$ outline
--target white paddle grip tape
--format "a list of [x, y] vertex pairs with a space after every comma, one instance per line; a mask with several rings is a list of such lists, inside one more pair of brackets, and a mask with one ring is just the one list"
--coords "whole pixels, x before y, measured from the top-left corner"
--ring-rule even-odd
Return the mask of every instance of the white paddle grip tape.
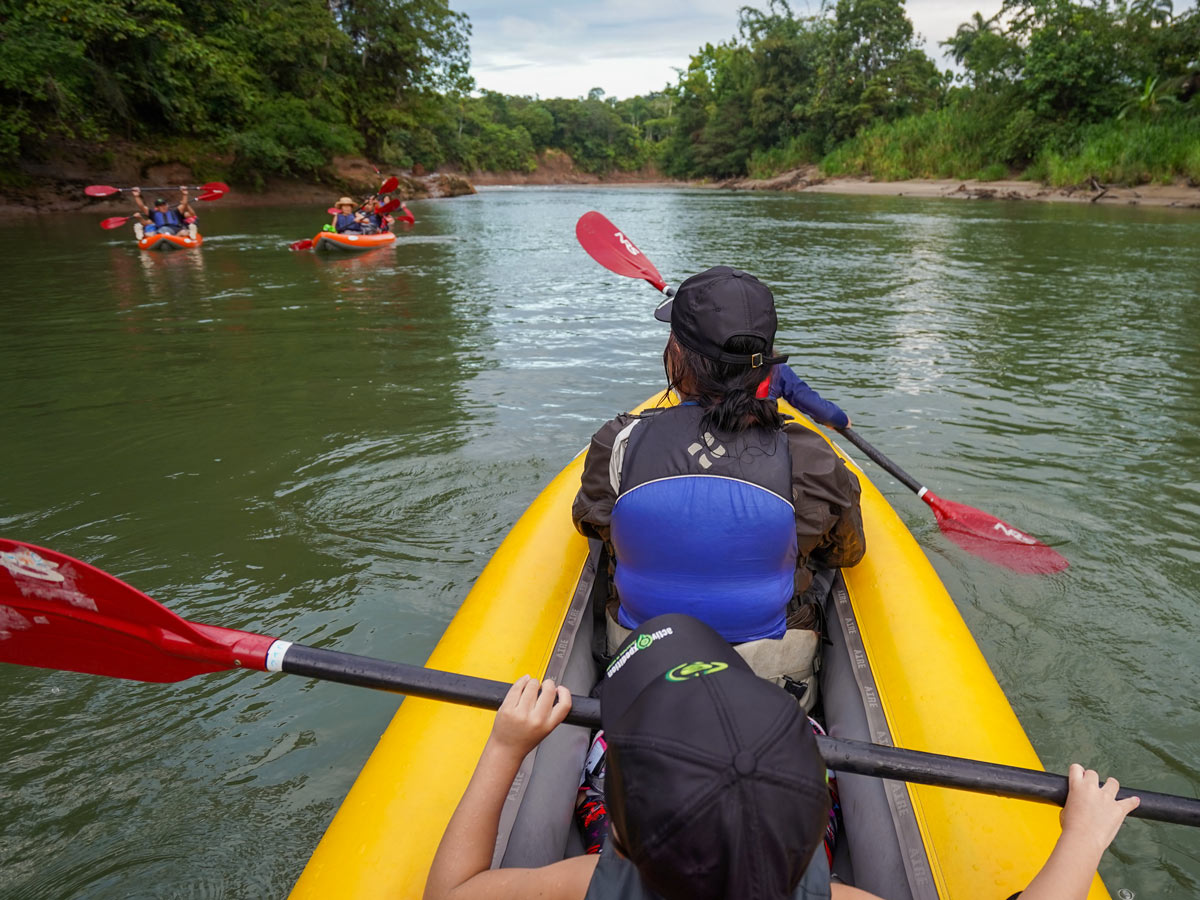
[[927, 487], [922, 486], [917, 493], [918, 498], [923, 499], [924, 496], [928, 491]]
[[267, 652], [265, 671], [278, 672], [282, 671], [282, 666], [284, 657], [288, 650], [292, 646], [292, 642], [281, 640], [275, 640], [270, 646]]

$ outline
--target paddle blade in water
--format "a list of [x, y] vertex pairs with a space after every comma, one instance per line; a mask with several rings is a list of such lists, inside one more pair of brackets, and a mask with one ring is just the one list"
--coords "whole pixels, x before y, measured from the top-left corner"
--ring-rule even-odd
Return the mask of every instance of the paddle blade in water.
[[590, 211], [581, 216], [576, 225], [576, 233], [579, 243], [594, 260], [611, 271], [624, 276], [644, 279], [661, 291], [665, 289], [666, 283], [656, 268], [632, 242], [600, 212]]
[[110, 230], [123, 226], [131, 217], [111, 217], [102, 221], [100, 225], [103, 229]]
[[383, 182], [377, 194], [386, 194], [396, 189], [398, 185], [398, 178], [395, 176], [391, 176]]
[[300, 240], [289, 245], [289, 249], [293, 251], [302, 251], [311, 249], [313, 245], [313, 241], [310, 239]]
[[237, 667], [263, 668], [271, 638], [188, 622], [129, 585], [92, 566], [51, 550], [0, 538], [0, 662], [57, 669], [145, 681], [167, 682]]
[[403, 208], [402, 214], [396, 217], [397, 220], [405, 223], [411, 225], [415, 223], [415, 216], [407, 206], [403, 204], [401, 204]]
[[1027, 574], [1051, 574], [1065, 570], [1069, 565], [1068, 561], [1056, 551], [1035, 538], [991, 515], [970, 506], [941, 498], [926, 489], [920, 496], [932, 509], [942, 532], [952, 541], [965, 550], [988, 561], [1016, 572]]
[[105, 197], [119, 193], [120, 189], [115, 187], [103, 185], [92, 185], [85, 188], [84, 194], [91, 197]]

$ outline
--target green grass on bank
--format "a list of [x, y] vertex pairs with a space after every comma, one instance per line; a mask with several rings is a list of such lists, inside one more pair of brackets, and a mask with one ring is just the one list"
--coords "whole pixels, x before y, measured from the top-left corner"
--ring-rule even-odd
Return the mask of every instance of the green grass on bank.
[[1095, 176], [1100, 182], [1132, 185], [1155, 182], [1168, 183], [1180, 177], [1200, 185], [1200, 116], [1178, 116], [1153, 122], [1119, 120], [1088, 126], [1082, 131], [1078, 144], [1066, 151], [1049, 150], [1041, 153], [1025, 176], [1057, 186], [1080, 184]]
[[[1187, 179], [1200, 184], [1200, 116], [1182, 113], [1153, 120], [1117, 119], [1084, 127], [1070, 139], [1049, 140], [1019, 114], [1001, 122], [968, 109], [945, 108], [874, 126], [836, 148], [819, 162], [823, 174], [871, 176], [879, 180], [902, 180], [916, 178], [969, 178], [995, 180], [1010, 176], [1042, 181], [1058, 187], [1084, 183], [1092, 176], [1104, 183], [1137, 184]], [[1034, 159], [1025, 169], [1011, 168], [1003, 160], [1022, 157]]]
[[820, 161], [822, 174], [870, 176], [878, 180], [892, 181], [919, 178], [970, 178], [997, 179], [1007, 175], [1007, 167], [993, 163], [991, 146], [994, 142], [994, 130], [983, 118], [967, 110], [940, 109], [873, 126], [838, 147]]

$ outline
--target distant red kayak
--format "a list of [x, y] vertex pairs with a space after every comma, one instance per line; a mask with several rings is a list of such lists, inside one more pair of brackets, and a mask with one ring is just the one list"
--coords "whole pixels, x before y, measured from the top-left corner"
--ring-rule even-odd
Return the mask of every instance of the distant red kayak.
[[146, 236], [137, 242], [139, 248], [143, 250], [164, 250], [187, 249], [200, 247], [203, 242], [203, 236], [198, 234], [194, 239], [185, 233], [179, 235], [160, 233], [155, 233]]
[[312, 239], [313, 249], [317, 251], [331, 251], [352, 252], [363, 251], [391, 245], [396, 239], [395, 234], [388, 232], [373, 234], [339, 233], [321, 231]]

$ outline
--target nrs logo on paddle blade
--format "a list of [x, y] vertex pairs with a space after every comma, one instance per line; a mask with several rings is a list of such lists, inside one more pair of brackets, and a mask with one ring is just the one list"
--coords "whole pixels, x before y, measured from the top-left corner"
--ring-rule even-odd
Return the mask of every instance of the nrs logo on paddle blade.
[[614, 235], [623, 246], [633, 255], [641, 255], [640, 250], [619, 231], [615, 231]]

